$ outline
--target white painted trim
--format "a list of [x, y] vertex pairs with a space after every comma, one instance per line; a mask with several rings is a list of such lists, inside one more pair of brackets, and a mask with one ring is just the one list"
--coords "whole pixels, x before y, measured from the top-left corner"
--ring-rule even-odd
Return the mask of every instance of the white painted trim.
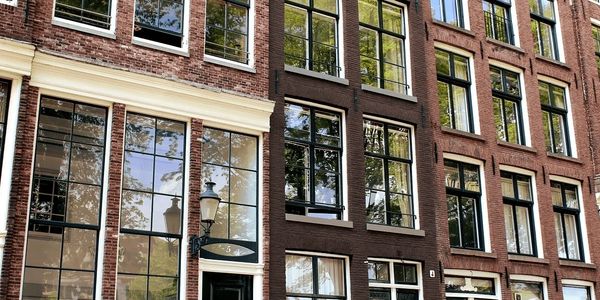
[[104, 29], [86, 24], [58, 17], [55, 16], [56, 4], [56, 0], [53, 0], [52, 11], [52, 19], [51, 23], [54, 25], [60, 26], [75, 30], [81, 31], [86, 33], [93, 34], [113, 39], [117, 38], [116, 37], [115, 30], [116, 26], [117, 12], [117, 4], [118, 0], [111, 0], [110, 15], [111, 20], [109, 29]]
[[183, 28], [182, 32], [181, 43], [181, 47], [178, 47], [142, 38], [135, 36], [135, 27], [136, 1], [132, 1], [132, 10], [134, 18], [132, 21], [131, 29], [132, 37], [132, 44], [136, 45], [150, 48], [175, 54], [184, 56], [189, 58], [189, 43], [190, 11], [190, 0], [184, 0], [183, 22], [182, 23]]
[[487, 200], [487, 193], [485, 177], [485, 170], [483, 161], [476, 159], [460, 155], [449, 153], [444, 152], [442, 158], [457, 161], [467, 163], [479, 166], [480, 183], [481, 193], [480, 203], [481, 215], [482, 230], [483, 238], [484, 242], [483, 247], [484, 252], [490, 253], [492, 252], [491, 243], [490, 229], [489, 224], [489, 216]]
[[513, 33], [513, 38], [514, 46], [516, 47], [520, 47], [520, 46], [519, 26], [518, 22], [516, 6], [516, 1], [511, 1], [510, 11], [512, 31]]
[[[340, 67], [339, 78], [346, 78], [345, 73], [346, 72], [345, 67], [345, 49], [344, 44], [345, 46], [344, 36], [345, 38], [344, 31], [344, 20], [345, 20], [343, 7], [342, 3], [344, 2], [341, 0], [337, 0], [338, 14], [338, 24], [336, 24], [337, 43], [338, 51], [338, 55], [337, 59], [339, 67]], [[310, 27], [308, 30], [312, 30]]]
[[[403, 42], [404, 46], [404, 50], [405, 76], [405, 83], [408, 85], [406, 93], [406, 96], [410, 96], [409, 100], [414, 96], [412, 73], [412, 57], [410, 49], [411, 49], [410, 44], [410, 31], [408, 19], [408, 12], [409, 10], [406, 4], [396, 1], [393, 2], [401, 6], [403, 11], [404, 31], [405, 38]], [[416, 102], [416, 97], [414, 97], [414, 101]]]
[[131, 42], [132, 44], [153, 49], [170, 53], [186, 57], [189, 57], [189, 53], [187, 48], [183, 48], [183, 40], [186, 36], [182, 37], [182, 47], [177, 47], [166, 44], [161, 43], [150, 40], [137, 37], [133, 36]]
[[[423, 278], [422, 265], [420, 262], [408, 260], [394, 259], [373, 258], [369, 257], [368, 260], [370, 262], [382, 262], [390, 264], [396, 263], [407, 264], [415, 265], [417, 270], [417, 285], [403, 284], [395, 284], [395, 272], [390, 268], [390, 274], [389, 283], [373, 283], [369, 282], [369, 287], [381, 288], [402, 289], [418, 290], [419, 300], [424, 300], [423, 285]], [[396, 295], [393, 291], [391, 294], [391, 300], [397, 300]]]
[[[568, 132], [565, 132], [565, 138], [568, 139], [571, 151], [570, 157], [577, 158], [577, 141], [576, 136], [575, 125], [573, 115], [573, 109], [571, 104], [570, 95], [569, 84], [551, 77], [542, 75], [538, 75], [538, 81], [541, 81], [547, 83], [564, 88], [565, 92], [565, 102], [567, 113], [567, 122]], [[561, 155], [560, 153], [557, 154]]]
[[13, 1], [7, 0], [0, 0], [0, 4], [3, 4], [16, 7], [18, 5], [17, 0], [11, 0]]
[[179, 291], [180, 299], [186, 299], [187, 289], [187, 280], [188, 274], [187, 270], [189, 237], [188, 233], [189, 215], [189, 202], [193, 201], [190, 197], [190, 181], [191, 151], [192, 143], [198, 143], [198, 141], [193, 141], [191, 137], [192, 129], [191, 124], [191, 120], [186, 121], [186, 130], [185, 157], [184, 164], [185, 162], [184, 179], [184, 183], [182, 199], [183, 199], [182, 212], [182, 216], [183, 220], [181, 230], [182, 238], [180, 244], [179, 262], [180, 266], [180, 279]]
[[561, 23], [559, 15], [558, 2], [560, 1], [552, 1], [555, 14], [555, 21], [554, 30], [556, 34], [556, 46], [558, 58], [557, 60], [564, 63], [566, 62], [566, 54], [564, 50], [563, 35], [562, 37]]
[[0, 71], [27, 76], [31, 75], [31, 65], [34, 55], [35, 47], [31, 44], [0, 38]]
[[462, 27], [466, 30], [470, 30], [470, 20], [469, 5], [468, 0], [460, 0], [461, 5], [462, 7], [461, 8], [463, 11], [463, 21], [464, 27]]
[[500, 275], [497, 273], [478, 271], [471, 270], [451, 269], [444, 269], [444, 275], [453, 276], [467, 277], [486, 278], [494, 280], [495, 295], [490, 295], [471, 293], [462, 293], [446, 292], [446, 297], [456, 297], [465, 298], [469, 300], [476, 299], [501, 299], [501, 290]]
[[[596, 296], [594, 288], [595, 285], [594, 282], [590, 282], [581, 280], [571, 279], [562, 279], [560, 283], [564, 286], [578, 286], [585, 287], [589, 288], [589, 290], [591, 298], [590, 300], [596, 300]], [[562, 295], [562, 290], [561, 293]]]
[[542, 287], [543, 291], [542, 290], [543, 295], [543, 299], [550, 299], [548, 293], [548, 286], [547, 281], [545, 277], [535, 276], [530, 275], [510, 274], [509, 276], [510, 280], [522, 281], [526, 281], [542, 283]]
[[[600, 20], [594, 18], [590, 18], [590, 22], [593, 23], [591, 24], [597, 27], [600, 27]], [[600, 5], [600, 1], [596, 1], [590, 0], [589, 1], [598, 5]]]
[[256, 69], [248, 65], [225, 59], [218, 57], [212, 56], [208, 54], [204, 54], [204, 61], [207, 62], [227, 67], [232, 68], [251, 73], [256, 73]]

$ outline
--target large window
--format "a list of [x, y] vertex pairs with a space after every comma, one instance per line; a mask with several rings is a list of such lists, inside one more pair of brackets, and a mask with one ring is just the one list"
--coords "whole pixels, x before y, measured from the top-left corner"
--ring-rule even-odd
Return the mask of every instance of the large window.
[[414, 228], [415, 215], [413, 206], [412, 187], [412, 172], [411, 129], [407, 127], [389, 124], [366, 119], [363, 126], [365, 153], [366, 190], [365, 194], [367, 215], [367, 222], [401, 227]]
[[56, 17], [104, 29], [109, 29], [111, 25], [111, 0], [56, 0], [55, 4], [54, 13]]
[[285, 36], [284, 41], [285, 64], [291, 66], [310, 70], [335, 76], [340, 76], [340, 65], [338, 57], [338, 0], [285, 0], [284, 27]]
[[481, 187], [479, 170], [479, 166], [451, 160], [444, 160], [446, 194], [448, 211], [448, 220], [450, 243], [451, 247], [463, 248], [483, 250], [483, 242], [480, 201], [481, 195]]
[[488, 1], [484, 0], [483, 3], [484, 18], [485, 22], [486, 36], [489, 38], [504, 42], [510, 44], [514, 44], [510, 10], [511, 4], [510, 0], [492, 0]]
[[249, 24], [248, 19], [250, 4], [250, 0], [208, 0], [206, 11], [206, 33], [205, 50], [206, 54], [217, 57], [226, 59], [245, 64], [249, 62], [248, 43], [248, 38]]
[[408, 91], [407, 72], [405, 58], [405, 27], [404, 23], [405, 19], [404, 8], [390, 2], [374, 0], [359, 0], [360, 39], [361, 73], [362, 83], [376, 87], [391, 90], [405, 95]]
[[202, 299], [207, 300], [226, 300], [230, 299], [235, 300], [253, 300], [253, 285], [252, 287], [253, 280], [252, 276], [248, 275], [229, 274], [219, 273], [204, 272], [202, 276], [203, 280], [203, 286]]
[[595, 25], [592, 25], [592, 34], [594, 42], [595, 57], [596, 61], [596, 65], [599, 76], [600, 76], [600, 27]]
[[2, 160], [4, 152], [4, 147], [6, 132], [6, 127], [9, 101], [10, 97], [10, 90], [11, 82], [9, 81], [0, 80], [0, 170], [2, 165]]
[[209, 243], [202, 248], [201, 257], [206, 258], [252, 262], [258, 262], [258, 171], [258, 141], [257, 137], [211, 128], [205, 128], [202, 147], [202, 178], [206, 181], [216, 182], [215, 191], [222, 198], [211, 232]]
[[504, 206], [505, 229], [508, 253], [512, 253], [526, 255], [536, 255], [535, 241], [535, 237], [533, 229], [533, 196], [531, 184], [531, 177], [509, 172], [501, 171], [501, 183]]
[[341, 162], [342, 148], [341, 115], [337, 113], [287, 102], [285, 109], [285, 177], [286, 213], [333, 219], [341, 219], [343, 210], [341, 191]]
[[178, 299], [180, 249], [182, 234], [182, 219], [185, 148], [185, 123], [128, 112], [126, 123], [124, 160], [122, 188], [118, 268], [117, 299]]
[[420, 287], [419, 279], [420, 275], [420, 266], [415, 263], [398, 262], [386, 260], [370, 259], [368, 263], [369, 295], [369, 300], [415, 300], [419, 299]]
[[470, 95], [470, 90], [471, 86], [469, 70], [469, 58], [440, 49], [436, 49], [437, 86], [440, 109], [440, 121], [442, 126], [468, 132], [474, 132], [472, 116], [472, 109]]
[[564, 300], [591, 300], [591, 288], [587, 286], [569, 285], [563, 284], [562, 292]]
[[554, 218], [559, 258], [571, 260], [583, 260], [583, 255], [581, 239], [580, 210], [580, 204], [578, 194], [578, 187], [574, 185], [555, 181], [551, 181], [553, 209], [554, 211]]
[[564, 88], [543, 81], [539, 81], [539, 91], [542, 108], [543, 125], [546, 149], [547, 152], [565, 155], [571, 155], [571, 149], [568, 134], [568, 119], [567, 100], [566, 92]]
[[460, 27], [464, 27], [463, 4], [461, 0], [432, 0], [431, 3], [432, 14], [434, 19], [438, 21], [444, 22], [452, 25]]
[[184, 22], [183, 18], [184, 12], [184, 0], [135, 0], [135, 19], [134, 36], [144, 39], [176, 47], [182, 47]]
[[556, 32], [556, 21], [554, 5], [554, 0], [531, 0], [529, 2], [531, 22], [531, 31], [533, 36], [535, 52], [539, 55], [552, 59], [559, 60]]
[[[479, 277], [470, 277], [459, 275], [444, 274], [444, 281], [447, 300], [469, 300], [492, 299], [500, 299], [496, 289], [497, 287], [497, 278]], [[477, 274], [480, 272], [467, 271], [467, 273], [473, 273]]]
[[42, 96], [40, 106], [28, 230], [24, 277], [23, 282], [23, 299], [65, 299], [69, 298], [88, 299], [94, 298], [100, 219], [106, 134], [107, 109], [79, 103]]
[[313, 256], [288, 253], [285, 260], [286, 270], [286, 295], [288, 300], [300, 299], [307, 300], [330, 299], [346, 299], [346, 293], [345, 258], [321, 256]]
[[544, 285], [542, 282], [532, 281], [514, 280], [510, 280], [511, 299], [518, 300], [544, 300]]
[[520, 74], [496, 67], [490, 66], [490, 72], [492, 89], [494, 116], [497, 138], [502, 141], [518, 144], [524, 144], [525, 142], [521, 106], [521, 89], [519, 75]]

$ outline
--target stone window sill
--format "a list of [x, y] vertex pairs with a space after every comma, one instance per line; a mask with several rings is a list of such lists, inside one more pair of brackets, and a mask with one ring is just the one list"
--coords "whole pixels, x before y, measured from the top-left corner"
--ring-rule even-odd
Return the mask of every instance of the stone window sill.
[[545, 57], [538, 54], [536, 54], [535, 57], [539, 60], [550, 63], [557, 66], [568, 69], [570, 70], [570, 66], [565, 63], [561, 61]]
[[107, 38], [112, 39], [116, 39], [116, 36], [114, 32], [109, 30], [99, 28], [89, 25], [79, 23], [74, 21], [53, 17], [52, 21], [52, 25], [63, 27], [74, 30]]
[[537, 153], [537, 151], [535, 148], [523, 145], [511, 143], [503, 141], [497, 140], [497, 144], [501, 146], [524, 151], [532, 153]]
[[475, 34], [470, 30], [460, 27], [450, 24], [446, 23], [441, 21], [433, 20], [433, 24], [449, 29], [453, 31], [461, 33], [467, 35], [471, 37], [475, 37]]
[[136, 37], [133, 37], [132, 44], [161, 51], [169, 53], [186, 57], [189, 57], [189, 53], [186, 49], [174, 47], [172, 46], [163, 44], [148, 40]]
[[445, 127], [441, 127], [441, 131], [448, 134], [455, 135], [480, 141], [485, 143], [485, 139], [481, 135], [469, 132], [467, 132], [455, 129]]
[[368, 92], [380, 94], [412, 102], [417, 102], [417, 98], [416, 97], [400, 93], [389, 90], [384, 89], [371, 86], [372, 85], [361, 84], [361, 89]]
[[217, 57], [212, 56], [205, 54], [204, 57], [204, 61], [207, 62], [214, 64], [223, 66], [240, 70], [251, 73], [256, 73], [256, 69], [245, 64], [235, 62], [225, 59]]
[[287, 72], [294, 73], [306, 76], [329, 81], [332, 82], [344, 85], [349, 85], [349, 81], [347, 79], [334, 76], [305, 69], [291, 66], [287, 65], [285, 65], [284, 70]]
[[369, 231], [373, 231], [391, 233], [404, 235], [417, 236], [424, 237], [425, 235], [425, 231], [421, 230], [391, 226], [377, 224], [367, 223], [367, 230]]
[[512, 254], [508, 254], [508, 259], [511, 261], [525, 262], [543, 264], [549, 264], [549, 260], [541, 258], [529, 256], [525, 256]]
[[560, 265], [563, 266], [573, 267], [580, 268], [592, 269], [596, 269], [596, 265], [594, 264], [579, 261], [563, 260], [561, 259], [559, 262]]
[[522, 54], [525, 54], [525, 51], [521, 48], [515, 45], [507, 43], [497, 40], [488, 37], [486, 38], [487, 42], [488, 42], [493, 44], [504, 48], [507, 49], [518, 52]]
[[353, 222], [349, 221], [342, 220], [338, 220], [324, 219], [306, 216], [290, 214], [285, 214], [286, 221], [306, 223], [322, 225], [339, 227], [346, 228], [353, 228]]
[[571, 162], [579, 164], [583, 164], [584, 163], [580, 160], [576, 158], [559, 154], [552, 153], [548, 152], [547, 155], [549, 157], [562, 160]]
[[469, 256], [487, 258], [495, 259], [497, 258], [497, 254], [492, 252], [487, 252], [476, 250], [467, 249], [455, 248], [451, 248], [451, 254], [456, 255]]

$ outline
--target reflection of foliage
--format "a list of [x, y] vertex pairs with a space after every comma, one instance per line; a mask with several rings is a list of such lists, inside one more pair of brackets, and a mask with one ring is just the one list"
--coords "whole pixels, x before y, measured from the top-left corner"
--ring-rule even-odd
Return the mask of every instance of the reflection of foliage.
[[248, 9], [240, 5], [222, 0], [207, 0], [206, 32], [207, 53], [228, 59], [232, 59], [239, 62], [247, 63], [247, 45], [248, 23]]

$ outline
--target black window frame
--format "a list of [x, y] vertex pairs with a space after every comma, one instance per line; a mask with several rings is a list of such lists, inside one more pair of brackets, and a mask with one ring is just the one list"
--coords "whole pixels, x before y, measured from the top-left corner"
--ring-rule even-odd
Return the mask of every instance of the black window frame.
[[[432, 13], [432, 18], [433, 16], [434, 21], [442, 22], [448, 24], [452, 26], [456, 26], [461, 28], [465, 28], [465, 23], [464, 19], [465, 17], [463, 4], [464, 4], [462, 0], [441, 0], [437, 0], [440, 5], [440, 9], [441, 9], [440, 13], [441, 19], [436, 19], [436, 15]], [[445, 1], [451, 1], [456, 2], [457, 12], [457, 18], [458, 24], [453, 24], [447, 21], [446, 10], [447, 5], [445, 5]], [[433, 6], [433, 1], [431, 3]], [[432, 8], [432, 12], [434, 11]]]
[[[534, 213], [533, 211], [534, 201], [532, 185], [533, 184], [531, 176], [505, 171], [500, 171], [501, 178], [511, 179], [513, 187], [513, 195], [516, 196], [512, 198], [503, 195], [503, 204], [511, 207], [513, 216], [513, 228], [517, 231], [518, 226], [517, 207], [524, 207], [528, 209], [529, 233], [531, 237], [530, 241], [532, 248], [532, 253], [530, 254], [522, 253], [520, 247], [519, 236], [518, 232], [515, 232], [515, 236], [517, 252], [509, 252], [509, 254], [515, 254], [519, 255], [537, 257], [537, 243], [535, 231]], [[531, 201], [520, 199], [518, 181], [525, 181], [525, 180], [529, 182], [529, 189], [532, 199], [529, 200]], [[507, 241], [508, 243], [508, 236]]]
[[253, 300], [253, 285], [254, 277], [251, 275], [234, 274], [226, 273], [203, 272], [202, 279], [202, 284], [203, 288], [202, 295], [202, 299], [209, 300], [224, 300], [214, 297], [214, 293], [220, 289], [225, 290], [241, 291], [241, 294], [237, 294], [242, 297], [238, 300]]
[[[347, 299], [349, 291], [348, 286], [348, 282], [349, 282], [347, 274], [346, 258], [340, 257], [335, 257], [319, 255], [317, 254], [313, 255], [298, 253], [286, 252], [286, 256], [290, 255], [307, 257], [311, 258], [312, 266], [312, 274], [313, 294], [309, 294], [289, 293], [286, 290], [286, 299], [291, 298], [318, 300], [320, 299], [343, 300]], [[334, 259], [342, 261], [344, 279], [343, 277], [344, 289], [344, 296], [324, 295], [318, 294], [319, 288], [319, 283], [318, 260], [319, 258], [330, 259]]]
[[[80, 0], [81, 4], [81, 7], [76, 7], [63, 3], [59, 3], [60, 0], [55, 0], [54, 7], [53, 17], [59, 18], [73, 22], [82, 23], [82, 24], [107, 30], [111, 28], [113, 16], [112, 15], [112, 7], [114, 4], [112, 0], [107, 0], [107, 13], [106, 15], [82, 8], [87, 0]], [[95, 15], [98, 18], [94, 18]]]
[[[493, 68], [499, 72], [502, 86], [502, 90], [495, 89], [492, 83], [492, 97], [500, 99], [503, 124], [504, 138], [499, 140], [506, 142], [523, 145], [526, 143], [524, 125], [522, 107], [522, 88], [520, 74], [506, 69], [490, 65], [490, 72]], [[517, 133], [518, 141], [510, 141], [507, 133], [508, 131], [508, 125], [506, 113], [506, 102], [511, 102], [516, 105], [517, 109], [516, 113], [517, 115], [516, 125], [518, 126], [518, 131]], [[518, 79], [518, 83], [519, 95], [517, 96], [509, 92], [507, 75], [512, 75]], [[496, 131], [496, 137], [499, 138], [497, 129]]]
[[[251, 4], [250, 0], [246, 4], [244, 1], [234, 0], [217, 0], [225, 3], [224, 7], [225, 11], [224, 15], [225, 21], [224, 19], [225, 28], [215, 27], [224, 32], [224, 36], [226, 36], [227, 32], [232, 32], [236, 34], [244, 35], [246, 39], [245, 51], [235, 49], [228, 47], [224, 44], [222, 45], [214, 43], [208, 41], [208, 37], [210, 29], [214, 26], [206, 24], [205, 36], [205, 55], [211, 56], [232, 61], [238, 63], [249, 64], [250, 60], [250, 50], [249, 52], [250, 42], [249, 38], [250, 36], [250, 14]], [[227, 29], [227, 10], [228, 5], [232, 5], [242, 7], [246, 10], [246, 30], [245, 34], [237, 32]], [[238, 51], [244, 53], [244, 57], [245, 57], [243, 61], [238, 61], [230, 57], [234, 55], [225, 53], [227, 49]], [[208, 47], [206, 45], [211, 44], [223, 48], [223, 54], [222, 56], [214, 54], [207, 52]], [[208, 11], [209, 7], [207, 0], [206, 10], [207, 10], [205, 15], [208, 16]], [[226, 58], [229, 54], [230, 58]]]
[[[552, 120], [552, 115], [559, 115], [564, 125], [564, 140], [566, 153], [557, 151], [557, 146], [554, 140], [555, 129], [552, 121], [549, 125], [550, 133], [549, 131], [552, 150], [550, 153], [561, 155], [570, 156], [572, 155], [571, 143], [571, 139], [569, 133], [569, 123], [568, 117], [569, 113], [568, 109], [568, 103], [569, 101], [566, 88], [555, 84], [550, 83], [545, 81], [539, 80], [538, 83], [538, 89], [540, 84], [544, 84], [548, 86], [549, 94], [549, 104], [541, 103], [542, 113], [545, 112], [549, 113], [549, 119]], [[565, 107], [564, 109], [551, 104], [554, 102], [554, 89], [559, 89], [563, 90], [564, 95]]]
[[[580, 208], [570, 208], [566, 203], [567, 199], [565, 193], [566, 188], [575, 190], [577, 197], [577, 203], [579, 207], [583, 204], [579, 196], [579, 188], [577, 185], [566, 183], [559, 181], [551, 180], [550, 183], [551, 187], [556, 184], [560, 185], [562, 206], [558, 206], [553, 203], [553, 211], [555, 215], [559, 214], [560, 216], [562, 232], [563, 232], [562, 241], [564, 241], [566, 257], [560, 257], [560, 253], [558, 253], [559, 259], [563, 260], [580, 261], [585, 261], [585, 252], [583, 246], [583, 240], [580, 215], [581, 211]], [[565, 215], [571, 215], [575, 217], [577, 234], [577, 242], [580, 258], [578, 259], [569, 258], [569, 251], [567, 247], [568, 242], [565, 224]], [[555, 228], [555, 230], [559, 230], [559, 228]]]
[[[455, 86], [463, 88], [466, 90], [467, 111], [467, 117], [469, 118], [468, 127], [469, 127], [467, 132], [471, 133], [475, 132], [473, 108], [472, 105], [472, 96], [471, 94], [472, 90], [471, 58], [440, 48], [435, 48], [436, 52], [440, 51], [449, 54], [449, 68], [450, 75], [440, 74], [439, 70], [436, 69], [437, 81], [447, 84], [449, 88], [449, 92], [450, 96], [448, 106], [451, 112], [450, 127], [451, 129], [464, 131], [456, 128], [456, 115], [454, 107], [453, 88]], [[456, 56], [461, 57], [467, 61], [468, 80], [464, 80], [456, 77], [455, 68], [455, 62], [454, 57]], [[443, 127], [447, 126], [441, 125]], [[440, 114], [444, 112], [440, 112]]]
[[[0, 134], [0, 171], [4, 163], [4, 153], [5, 149], [6, 135], [8, 119], [8, 111], [9, 113], [11, 95], [12, 81], [6, 80], [0, 78], [0, 89], [2, 88], [2, 84], [6, 86], [5, 91], [5, 98], [0, 100], [6, 103], [4, 107], [4, 111], [2, 112], [4, 116], [4, 121], [0, 120], [0, 128], [2, 128], [2, 132]], [[1, 180], [1, 173], [0, 178]]]
[[[491, 9], [491, 14], [489, 11], [483, 10], [485, 25], [486, 37], [509, 44], [514, 46], [514, 36], [512, 22], [511, 5], [510, 1], [496, 0], [483, 0], [485, 6], [486, 1]], [[506, 17], [498, 16], [496, 13], [496, 7], [500, 7], [504, 9], [506, 13]], [[503, 25], [504, 36], [499, 32], [502, 32], [498, 29], [498, 25]]]
[[134, 24], [133, 37], [177, 48], [182, 48], [184, 43], [184, 33], [186, 25], [185, 14], [186, 1], [190, 0], [155, 0], [158, 2], [156, 11], [158, 11], [155, 21], [158, 23], [160, 20], [159, 14], [160, 14], [162, 2], [170, 1], [175, 2], [180, 1], [181, 9], [181, 21], [180, 19], [181, 27], [180, 32], [177, 32], [163, 28], [161, 28], [159, 24], [149, 24], [138, 20], [138, 2], [143, 0], [134, 0], [134, 9], [133, 13], [134, 19]]
[[[537, 31], [533, 37], [534, 43], [534, 50], [535, 54], [546, 58], [556, 60], [560, 60], [560, 56], [557, 36], [556, 31], [556, 16], [558, 12], [555, 8], [554, 0], [531, 0], [537, 2], [537, 6], [541, 11], [543, 6], [542, 3], [543, 1], [547, 1], [552, 3], [552, 10], [554, 19], [549, 18], [537, 12], [532, 11], [531, 3], [530, 6], [530, 13], [531, 23], [535, 22], [537, 25]], [[550, 35], [553, 44], [551, 48], [552, 52], [552, 57], [546, 56], [543, 54], [547, 48], [543, 42], [540, 23], [542, 23], [550, 26], [552, 31]], [[535, 45], [538, 41], [539, 49], [539, 53], [535, 49]], [[530, 28], [533, 30], [533, 27]]]

